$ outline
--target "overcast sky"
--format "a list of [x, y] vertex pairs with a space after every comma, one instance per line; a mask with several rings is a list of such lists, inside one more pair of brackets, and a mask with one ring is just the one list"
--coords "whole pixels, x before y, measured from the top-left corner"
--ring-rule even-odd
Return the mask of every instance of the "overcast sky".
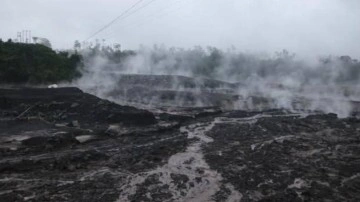
[[[242, 51], [271, 52], [286, 49], [299, 55], [348, 55], [360, 59], [360, 0], [144, 0], [136, 9], [148, 5], [141, 9], [124, 19], [119, 20], [94, 38], [105, 39], [107, 43], [121, 43], [123, 48], [136, 48], [141, 44], [145, 45], [162, 44], [167, 46], [190, 47], [197, 45], [208, 46], [214, 46], [225, 49], [233, 46]], [[52, 42], [54, 48], [71, 48], [76, 40], [84, 40], [133, 5], [139, 0], [1, 0], [0, 11], [0, 39], [15, 38], [17, 31], [25, 30], [31, 30], [33, 36], [46, 37]]]

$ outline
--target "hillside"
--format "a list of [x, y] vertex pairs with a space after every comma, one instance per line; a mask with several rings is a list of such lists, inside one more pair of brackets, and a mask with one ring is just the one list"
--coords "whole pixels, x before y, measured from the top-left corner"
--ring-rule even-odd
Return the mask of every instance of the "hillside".
[[71, 80], [82, 75], [80, 73], [77, 69], [81, 62], [81, 56], [75, 54], [70, 56], [68, 52], [56, 52], [50, 48], [39, 44], [34, 44], [12, 43], [11, 41], [5, 42], [0, 41], [0, 83], [15, 84], [43, 84], [56, 82], [66, 80]]

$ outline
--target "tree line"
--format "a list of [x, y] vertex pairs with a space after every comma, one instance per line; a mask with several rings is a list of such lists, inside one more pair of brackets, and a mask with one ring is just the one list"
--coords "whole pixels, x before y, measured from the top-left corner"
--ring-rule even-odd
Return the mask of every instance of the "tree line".
[[99, 43], [83, 45], [76, 41], [72, 50], [62, 51], [55, 51], [50, 48], [40, 44], [13, 43], [10, 39], [6, 42], [0, 41], [0, 83], [18, 83], [37, 84], [52, 83], [64, 81], [71, 81], [81, 77], [82, 73], [86, 73], [89, 67], [96, 65], [100, 57], [104, 61], [99, 68], [105, 71], [121, 71], [125, 73], [132, 72], [130, 68], [138, 68], [141, 74], [179, 74], [197, 77], [204, 77], [223, 80], [244, 81], [254, 75], [259, 78], [279, 78], [290, 75], [297, 78], [302, 77], [301, 80], [305, 82], [318, 81], [322, 83], [345, 82], [359, 83], [360, 77], [360, 62], [348, 56], [334, 56], [322, 57], [314, 67], [300, 60], [297, 60], [295, 55], [285, 50], [278, 52], [271, 57], [262, 57], [258, 55], [229, 50], [224, 51], [213, 47], [202, 48], [198, 46], [189, 49], [175, 48], [167, 48], [163, 46], [155, 46], [151, 48], [141, 47], [137, 50], [121, 50], [119, 43], [109, 47]]
[[50, 48], [40, 44], [13, 43], [10, 39], [6, 42], [0, 41], [0, 83], [6, 83], [10, 84], [14, 83], [31, 84], [42, 84], [53, 83], [63, 81], [70, 81], [81, 76], [82, 56], [76, 53], [70, 54], [69, 52], [63, 51], [56, 52]]

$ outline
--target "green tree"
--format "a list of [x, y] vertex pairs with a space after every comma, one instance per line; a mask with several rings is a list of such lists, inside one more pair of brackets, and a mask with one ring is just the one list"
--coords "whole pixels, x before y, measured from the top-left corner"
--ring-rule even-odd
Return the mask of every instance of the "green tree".
[[61, 52], [57, 53], [51, 49], [43, 45], [39, 44], [8, 43], [7, 43], [0, 43], [0, 83], [29, 83], [33, 84], [46, 83], [50, 83], [62, 81], [69, 81], [80, 76], [81, 75], [78, 68], [82, 66], [82, 59], [80, 55], [75, 54], [71, 55], [66, 52]]
[[81, 44], [77, 39], [74, 43], [74, 50], [79, 51], [81, 48]]

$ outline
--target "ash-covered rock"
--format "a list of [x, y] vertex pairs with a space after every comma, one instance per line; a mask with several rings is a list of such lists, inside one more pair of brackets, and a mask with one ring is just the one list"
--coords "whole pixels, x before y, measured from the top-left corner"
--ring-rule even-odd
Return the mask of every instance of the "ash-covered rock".
[[356, 117], [343, 119], [338, 118], [336, 114], [327, 114], [304, 111], [300, 113], [282, 110], [250, 111], [225, 111], [220, 107], [156, 107], [152, 112], [116, 104], [85, 93], [75, 88], [61, 88], [57, 89], [0, 89], [0, 201], [38, 202], [51, 201], [59, 202], [70, 201], [76, 202], [103, 201], [257, 201], [360, 201], [360, 166], [359, 162], [360, 122]]
[[188, 108], [201, 107], [218, 107], [224, 110], [235, 110], [262, 111], [272, 109], [285, 109], [295, 112], [303, 112], [320, 111], [326, 113], [337, 113], [342, 118], [359, 114], [360, 104], [360, 92], [351, 83], [345, 83], [337, 86], [317, 85], [309, 83], [303, 83], [296, 85], [281, 80], [277, 81], [264, 81], [260, 78], [251, 82], [243, 81], [239, 82], [223, 81], [201, 78], [195, 78], [171, 75], [148, 75], [132, 74], [132, 75], [110, 72], [108, 72], [103, 75], [108, 76], [112, 82], [100, 82], [100, 84], [92, 85], [87, 82], [79, 82], [79, 86], [85, 91], [96, 95], [102, 98], [108, 99], [119, 103], [152, 110], [155, 108], [172, 107], [184, 107]]
[[1, 89], [1, 98], [5, 104], [0, 106], [0, 201], [116, 201], [119, 197], [121, 192], [120, 187], [125, 183], [124, 179], [136, 173], [155, 168], [165, 163], [169, 157], [184, 150], [188, 143], [184, 134], [180, 134], [176, 123], [163, 120], [157, 120], [151, 112], [130, 107], [121, 106], [82, 92], [74, 88], [61, 88], [57, 89]]
[[89, 128], [97, 123], [119, 123], [148, 125], [156, 122], [154, 117], [150, 112], [126, 106], [120, 106], [114, 103], [104, 100], [102, 100], [92, 95], [83, 92], [76, 88], [66, 88], [44, 89], [28, 88], [30, 89], [0, 89], [0, 98], [6, 103], [10, 103], [1, 106], [2, 112], [6, 118], [15, 118], [19, 119], [24, 117], [31, 118], [38, 117], [50, 122], [63, 123], [70, 123], [73, 125], [74, 121], [78, 121], [76, 125], [87, 122]]
[[[261, 113], [244, 117], [244, 113], [240, 112], [237, 118], [233, 112], [231, 118], [224, 117], [207, 134], [215, 140], [204, 147], [205, 158], [211, 167], [221, 173], [225, 182], [231, 183], [237, 191], [241, 192], [243, 201], [356, 201], [360, 199], [360, 190], [358, 186], [358, 177], [360, 170], [359, 151], [360, 132], [358, 128], [360, 121], [356, 119], [338, 119], [334, 114], [309, 116], [305, 117], [288, 115], [277, 115], [269, 116]], [[352, 185], [346, 185], [347, 181]]]
[[99, 86], [82, 86], [86, 91], [122, 103], [131, 103], [135, 105], [150, 105], [153, 107], [169, 107], [173, 106], [182, 107], [189, 107], [216, 106], [226, 108], [234, 108], [234, 102], [238, 100], [238, 97], [235, 93], [240, 85], [211, 79], [199, 78], [197, 79], [183, 76], [165, 75], [140, 75], [114, 74], [110, 77], [116, 82], [113, 86], [107, 88]]

